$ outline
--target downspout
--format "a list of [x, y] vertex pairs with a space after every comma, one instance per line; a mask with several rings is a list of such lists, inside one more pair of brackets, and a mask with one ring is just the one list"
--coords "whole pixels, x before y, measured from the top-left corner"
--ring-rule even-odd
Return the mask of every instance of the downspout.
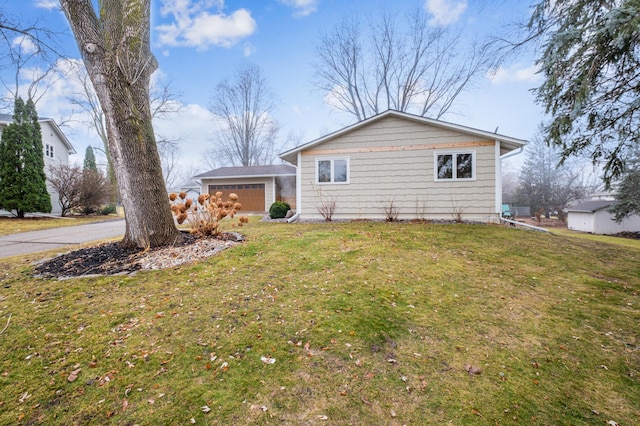
[[494, 209], [495, 207], [495, 212], [500, 218], [502, 213], [502, 172], [500, 152], [501, 145], [499, 140], [495, 140], [494, 152], [495, 164], [495, 202]]
[[302, 201], [302, 155], [300, 151], [297, 153], [296, 166], [296, 214], [293, 216], [297, 218], [302, 212], [302, 206], [303, 208]]
[[299, 213], [295, 213], [293, 216], [287, 219], [287, 223], [292, 223], [296, 221], [297, 221], [298, 217], [299, 217]]
[[505, 217], [500, 216], [500, 221], [508, 223], [512, 225], [520, 226], [537, 231], [541, 232], [550, 233], [550, 231], [544, 228], [539, 227], [521, 222], [516, 221], [504, 218]]
[[496, 140], [496, 171], [497, 169], [496, 178], [496, 206], [500, 221], [505, 219], [502, 216], [502, 160], [506, 159], [519, 154], [523, 152], [525, 146], [521, 146], [521, 147], [507, 153], [502, 156], [499, 156], [500, 148], [500, 142]]

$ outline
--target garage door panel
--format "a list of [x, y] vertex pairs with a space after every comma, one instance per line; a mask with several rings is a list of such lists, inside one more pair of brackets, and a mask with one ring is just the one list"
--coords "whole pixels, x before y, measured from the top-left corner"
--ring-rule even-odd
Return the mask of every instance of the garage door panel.
[[238, 195], [238, 200], [242, 205], [242, 211], [254, 211], [261, 212], [265, 211], [265, 183], [248, 183], [246, 184], [229, 184], [209, 185], [209, 194], [213, 195], [217, 192], [221, 192], [224, 193], [222, 197], [225, 201], [230, 193], [234, 193]]

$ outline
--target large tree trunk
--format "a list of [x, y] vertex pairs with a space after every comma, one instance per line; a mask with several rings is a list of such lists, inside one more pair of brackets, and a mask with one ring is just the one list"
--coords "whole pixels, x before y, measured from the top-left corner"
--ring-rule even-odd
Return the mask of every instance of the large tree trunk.
[[106, 118], [109, 152], [114, 166], [120, 194], [126, 213], [126, 232], [123, 243], [142, 248], [171, 244], [179, 237], [170, 209], [159, 156], [152, 126], [149, 95], [150, 76], [158, 65], [149, 48], [150, 0], [99, 0], [98, 5], [101, 15], [97, 16], [90, 0], [60, 0], [61, 5], [73, 31], [85, 64]]

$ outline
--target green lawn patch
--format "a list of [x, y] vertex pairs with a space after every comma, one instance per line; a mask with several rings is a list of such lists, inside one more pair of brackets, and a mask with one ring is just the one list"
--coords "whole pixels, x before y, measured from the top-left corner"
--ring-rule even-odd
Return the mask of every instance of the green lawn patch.
[[22, 219], [11, 217], [0, 216], [0, 236], [32, 231], [44, 230], [49, 229], [63, 227], [73, 226], [103, 221], [116, 218], [114, 216], [87, 216], [67, 218], [35, 217], [30, 217]]
[[131, 276], [95, 277], [57, 281], [31, 278], [33, 255], [0, 262], [3, 272], [0, 302], [0, 424], [328, 424], [427, 424], [576, 425], [605, 424], [609, 419], [625, 425], [640, 423], [640, 249], [496, 226], [375, 223], [276, 224], [252, 222], [242, 229], [247, 241], [201, 263]]

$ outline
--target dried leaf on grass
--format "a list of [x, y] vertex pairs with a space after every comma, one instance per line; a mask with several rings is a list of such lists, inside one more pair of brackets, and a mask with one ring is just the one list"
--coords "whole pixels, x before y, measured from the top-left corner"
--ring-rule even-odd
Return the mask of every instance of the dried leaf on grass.
[[276, 359], [269, 356], [261, 356], [261, 361], [266, 364], [274, 364], [276, 361]]
[[466, 371], [471, 375], [478, 375], [482, 373], [482, 369], [480, 367], [471, 365], [472, 364], [465, 364], [463, 368]]
[[67, 379], [70, 382], [74, 382], [78, 377], [81, 372], [81, 368], [77, 368], [76, 370], [72, 371], [69, 375]]

